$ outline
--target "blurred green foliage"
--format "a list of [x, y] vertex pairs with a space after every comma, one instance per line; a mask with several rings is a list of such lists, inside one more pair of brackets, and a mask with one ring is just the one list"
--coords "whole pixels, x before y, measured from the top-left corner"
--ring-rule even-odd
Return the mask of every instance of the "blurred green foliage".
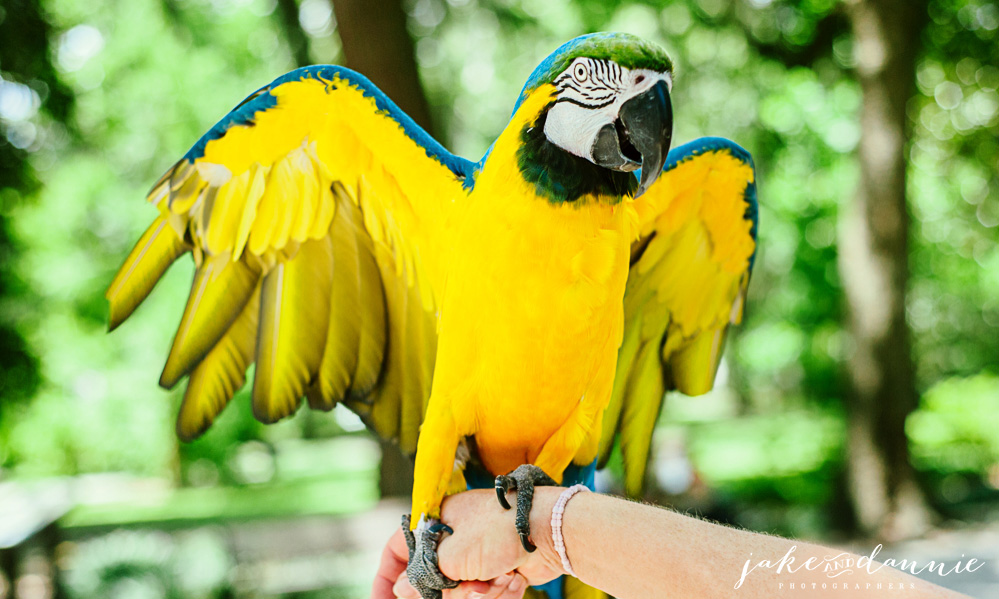
[[[357, 421], [347, 413], [305, 414], [268, 428], [252, 420], [244, 390], [202, 441], [180, 447], [172, 431], [179, 393], [158, 390], [155, 380], [182, 309], [192, 271], [188, 260], [174, 267], [136, 316], [112, 335], [105, 335], [104, 287], [155, 210], [142, 201], [147, 188], [208, 128], [249, 92], [295, 66], [272, 0], [41, 0], [49, 47], [27, 46], [16, 51], [47, 55], [55, 71], [16, 71], [6, 36], [0, 56], [2, 145], [27, 171], [4, 177], [0, 194], [0, 276], [4, 322], [17, 345], [0, 371], [0, 463], [4, 473], [30, 477], [118, 470], [199, 485], [242, 482], [230, 466], [249, 443], [329, 436], [356, 429]], [[712, 486], [737, 498], [819, 506], [834, 500], [844, 432], [839, 369], [850, 348], [840, 324], [843, 309], [837, 264], [837, 216], [855, 187], [860, 91], [852, 76], [853, 47], [840, 4], [834, 0], [579, 0], [410, 0], [407, 5], [423, 82], [448, 148], [477, 159], [504, 126], [524, 80], [541, 57], [574, 35], [593, 30], [626, 30], [663, 44], [679, 65], [674, 93], [677, 143], [705, 134], [730, 137], [751, 150], [758, 165], [761, 207], [760, 246], [744, 325], [732, 335], [717, 392], [702, 399], [670, 398], [665, 419], [689, 423], [689, 451], [695, 466]], [[966, 473], [985, 485], [999, 458], [994, 436], [999, 347], [999, 9], [993, 0], [932, 0], [910, 110], [913, 136], [909, 182], [913, 228], [909, 309], [923, 406], [909, 424], [915, 463], [923, 471]], [[340, 50], [328, 0], [300, 0], [299, 15], [314, 62], [337, 62]], [[29, 108], [17, 112], [11, 99], [27, 85]], [[11, 23], [19, 5], [6, 3], [0, 26]], [[32, 383], [31, 356], [37, 356], [40, 385]], [[31, 402], [10, 403], [19, 393]]]
[[66, 120], [72, 98], [59, 80], [49, 57], [49, 26], [42, 16], [36, 0], [19, 0], [4, 6], [0, 19], [0, 71], [0, 93], [6, 104], [4, 111], [23, 117], [18, 119], [0, 118], [0, 309], [0, 399], [0, 417], [13, 402], [29, 398], [35, 391], [39, 382], [36, 358], [17, 329], [18, 315], [23, 313], [31, 293], [14, 267], [15, 257], [20, 248], [11, 231], [10, 213], [23, 202], [24, 196], [37, 191], [38, 183], [34, 169], [28, 160], [36, 126], [25, 118], [40, 113], [38, 118], [54, 118], [57, 122]]
[[103, 599], [109, 597], [128, 597], [138, 599], [204, 599], [218, 597], [229, 586], [228, 575], [232, 565], [228, 550], [218, 535], [203, 529], [187, 535], [178, 541], [163, 532], [132, 532], [120, 531], [86, 543], [75, 555], [66, 584], [69, 596], [75, 599]]
[[913, 459], [920, 468], [942, 472], [978, 473], [985, 472], [999, 464], [999, 401], [999, 377], [983, 375], [972, 378], [945, 380], [928, 390], [923, 397], [921, 408], [910, 416], [907, 425], [907, 433], [914, 442], [912, 450]]

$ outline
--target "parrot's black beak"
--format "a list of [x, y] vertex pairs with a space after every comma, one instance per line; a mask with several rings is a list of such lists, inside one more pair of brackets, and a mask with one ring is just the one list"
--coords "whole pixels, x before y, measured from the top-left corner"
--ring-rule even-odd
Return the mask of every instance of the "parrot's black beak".
[[621, 171], [633, 171], [641, 167], [640, 183], [634, 197], [642, 195], [660, 176], [671, 144], [673, 115], [667, 83], [660, 81], [651, 88], [625, 102], [620, 109], [618, 118], [613, 125], [605, 125], [598, 133], [592, 149], [593, 161], [600, 166]]
[[634, 197], [640, 197], [660, 177], [671, 143], [673, 116], [668, 88], [665, 81], [659, 81], [650, 89], [624, 103], [619, 113], [619, 119], [622, 123], [628, 140], [641, 156], [641, 172], [640, 183]]

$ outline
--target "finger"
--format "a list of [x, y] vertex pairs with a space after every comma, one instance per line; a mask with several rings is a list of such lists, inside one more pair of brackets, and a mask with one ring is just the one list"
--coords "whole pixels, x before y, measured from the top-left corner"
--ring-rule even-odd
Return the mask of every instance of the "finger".
[[506, 588], [496, 599], [521, 599], [525, 593], [528, 583], [525, 577], [518, 573], [515, 573], [512, 580]]
[[496, 599], [506, 588], [512, 579], [512, 575], [505, 575], [492, 581], [463, 581], [456, 589], [445, 590], [443, 595], [444, 599]]
[[371, 599], [394, 599], [397, 595], [393, 594], [393, 588], [400, 574], [404, 574], [408, 559], [408, 552], [402, 530], [398, 529], [389, 540], [382, 552], [378, 569], [372, 587]]
[[517, 568], [517, 572], [525, 578], [529, 586], [534, 585], [543, 585], [561, 576], [564, 572], [556, 570], [540, 560], [529, 560]]
[[495, 599], [500, 596], [507, 588], [515, 576], [511, 573], [500, 576], [489, 582], [489, 585], [486, 591], [483, 595], [482, 599]]
[[399, 576], [391, 590], [393, 594], [391, 597], [397, 597], [403, 599], [422, 599], [419, 593], [410, 583], [407, 575], [404, 570]]

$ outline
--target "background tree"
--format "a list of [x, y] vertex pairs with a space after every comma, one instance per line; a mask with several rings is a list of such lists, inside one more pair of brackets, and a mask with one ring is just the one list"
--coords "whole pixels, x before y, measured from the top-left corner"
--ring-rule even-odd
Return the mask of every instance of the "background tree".
[[333, 0], [333, 6], [338, 25], [338, 32], [342, 45], [345, 66], [362, 73], [373, 82], [422, 127], [432, 134], [434, 130], [427, 101], [421, 87], [412, 39], [407, 28], [407, 17], [402, 0]]
[[309, 49], [309, 41], [308, 36], [301, 27], [301, 16], [297, 0], [277, 0], [277, 15], [280, 19], [281, 24], [287, 44], [294, 57], [295, 62], [298, 67], [303, 67], [312, 64]]
[[15, 403], [29, 398], [35, 393], [39, 381], [36, 356], [23, 338], [21, 327], [30, 315], [31, 293], [14, 267], [19, 245], [11, 232], [10, 213], [38, 190], [39, 182], [30, 160], [31, 151], [41, 144], [47, 125], [63, 126], [70, 116], [71, 97], [58, 78], [51, 62], [50, 28], [38, 0], [11, 0], [4, 4], [0, 17], [0, 36], [4, 41], [0, 46], [0, 89], [6, 102], [4, 110], [0, 111], [0, 440], [7, 431], [5, 415]]
[[918, 404], [909, 328], [906, 319], [906, 300], [909, 283], [909, 214], [907, 200], [907, 155], [911, 128], [906, 108], [915, 90], [915, 70], [923, 27], [928, 18], [926, 3], [903, 0], [850, 0], [847, 4], [862, 95], [860, 114], [861, 135], [859, 146], [860, 180], [853, 204], [845, 208], [841, 217], [839, 269], [848, 301], [848, 329], [854, 346], [848, 359], [846, 397], [849, 439], [848, 472], [850, 494], [860, 530], [889, 538], [913, 536], [929, 527], [929, 510], [909, 458], [909, 448], [905, 430], [906, 419]]

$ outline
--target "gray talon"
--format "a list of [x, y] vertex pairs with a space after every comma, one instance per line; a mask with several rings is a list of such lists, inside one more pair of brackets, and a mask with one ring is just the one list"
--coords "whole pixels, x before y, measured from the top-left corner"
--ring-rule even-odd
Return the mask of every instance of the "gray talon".
[[402, 526], [410, 557], [410, 559], [415, 551], [415, 537], [410, 528], [411, 520], [411, 514], [404, 514], [402, 517]]
[[506, 494], [511, 488], [515, 488], [515, 482], [513, 482], [511, 478], [505, 475], [496, 476], [495, 485], [498, 500], [504, 510], [509, 510], [511, 506], [506, 498]]
[[437, 547], [442, 537], [444, 532], [452, 533], [451, 528], [436, 520], [431, 519], [420, 523], [415, 531], [410, 530], [411, 516], [405, 514], [402, 518], [402, 525], [409, 553], [409, 562], [407, 566], [407, 575], [411, 584], [416, 588], [424, 599], [442, 599], [442, 589], [449, 589], [457, 587], [459, 583], [448, 578], [441, 573], [438, 566]]
[[533, 465], [526, 464], [520, 466], [508, 475], [497, 476], [495, 480], [495, 486], [499, 502], [504, 509], [510, 509], [510, 505], [506, 498], [506, 494], [511, 490], [517, 492], [517, 510], [515, 525], [523, 546], [528, 553], [536, 551], [536, 546], [530, 539], [529, 515], [533, 504], [534, 486], [557, 486], [556, 482], [541, 469]]

